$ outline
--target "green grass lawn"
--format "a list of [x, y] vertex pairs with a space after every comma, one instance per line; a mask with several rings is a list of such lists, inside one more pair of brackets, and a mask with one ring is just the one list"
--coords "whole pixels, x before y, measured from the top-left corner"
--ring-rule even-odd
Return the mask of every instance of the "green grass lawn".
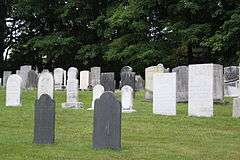
[[23, 106], [18, 108], [5, 107], [5, 91], [1, 89], [0, 92], [0, 160], [5, 160], [9, 159], [14, 160], [22, 159], [26, 160], [30, 159], [37, 160], [43, 159], [70, 160], [80, 160], [87, 159], [91, 160], [132, 159], [157, 159], [182, 159], [186, 160], [195, 159], [214, 159], [218, 160], [221, 159], [225, 160], [230, 159], [240, 159], [240, 119], [235, 119], [231, 117], [232, 109], [232, 99], [226, 99], [224, 104], [215, 104], [214, 113], [214, 118], [199, 118], [187, 116], [187, 104], [178, 104], [177, 109], [177, 116], [172, 117], [156, 115], [152, 115], [152, 103], [144, 101], [143, 92], [137, 93], [134, 105], [135, 113], [124, 113], [122, 117], [122, 149], [117, 151], [107, 150], [96, 150], [92, 149], [93, 111], [86, 110], [91, 105], [91, 92], [80, 92], [80, 100], [86, 105], [83, 110], [65, 110], [61, 108], [61, 103], [65, 101], [65, 92], [55, 92], [56, 110], [56, 125], [55, 144], [51, 145], [33, 145], [34, 103], [36, 95], [36, 91], [27, 91], [23, 92]]

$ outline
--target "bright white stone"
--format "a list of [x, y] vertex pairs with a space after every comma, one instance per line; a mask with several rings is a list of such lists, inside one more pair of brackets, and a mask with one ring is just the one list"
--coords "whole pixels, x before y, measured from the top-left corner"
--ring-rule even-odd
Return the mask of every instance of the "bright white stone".
[[22, 79], [19, 75], [15, 74], [11, 75], [10, 75], [7, 81], [6, 88], [6, 106], [21, 106], [21, 87]]
[[87, 109], [90, 110], [94, 110], [94, 104], [96, 99], [100, 98], [100, 97], [104, 92], [104, 87], [102, 85], [98, 84], [99, 85], [95, 85], [93, 88], [93, 92], [92, 103], [91, 108]]
[[153, 112], [154, 114], [169, 115], [176, 115], [176, 73], [157, 73], [159, 74], [154, 74], [153, 79]]
[[74, 67], [72, 67], [68, 69], [68, 71], [67, 75], [68, 79], [77, 79], [78, 69]]
[[41, 73], [39, 78], [38, 85], [38, 95], [37, 93], [38, 97], [37, 95], [38, 99], [39, 99], [41, 95], [45, 94], [49, 95], [53, 100], [54, 96], [53, 98], [54, 84], [54, 82], [52, 74], [48, 72], [45, 72]]
[[58, 68], [54, 69], [54, 76], [55, 90], [61, 90], [63, 85], [64, 71], [62, 68]]
[[213, 95], [214, 88], [213, 90], [214, 84], [213, 85], [214, 77], [214, 65], [212, 64], [199, 64], [195, 65], [190, 65], [189, 68], [189, 93], [188, 98], [189, 96], [188, 111], [188, 115], [191, 116], [198, 116], [209, 117], [213, 116]]
[[133, 112], [136, 110], [133, 110], [133, 90], [131, 86], [126, 85], [122, 87], [121, 92], [121, 98], [122, 108], [122, 112]]
[[83, 90], [87, 90], [89, 86], [89, 71], [81, 71], [80, 74], [80, 89]]

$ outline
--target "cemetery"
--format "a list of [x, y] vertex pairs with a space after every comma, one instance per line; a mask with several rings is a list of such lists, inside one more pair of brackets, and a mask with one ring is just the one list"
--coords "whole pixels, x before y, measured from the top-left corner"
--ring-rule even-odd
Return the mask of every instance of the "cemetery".
[[162, 160], [240, 160], [240, 6], [240, 1], [234, 0], [225, 1], [221, 0], [179, 0], [173, 1], [159, 0], [155, 1], [147, 0], [123, 0], [113, 1], [99, 0], [95, 1], [77, 0], [25, 0], [15, 1], [1, 0], [0, 5], [0, 160]]

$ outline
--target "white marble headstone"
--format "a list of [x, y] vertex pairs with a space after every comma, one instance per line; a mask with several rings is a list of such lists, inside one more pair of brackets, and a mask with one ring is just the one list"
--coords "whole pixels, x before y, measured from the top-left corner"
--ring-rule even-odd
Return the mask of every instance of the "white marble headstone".
[[52, 74], [48, 72], [43, 72], [42, 74], [41, 72], [38, 82], [38, 93], [37, 95], [38, 99], [39, 99], [41, 95], [45, 94], [49, 95], [52, 99], [54, 99], [53, 95], [54, 89], [54, 80]]
[[15, 74], [14, 74], [10, 76], [9, 77], [7, 81], [6, 88], [6, 106], [21, 106], [21, 87], [22, 79], [19, 75]]
[[188, 105], [188, 115], [191, 116], [196, 116], [200, 117], [201, 116], [205, 117], [209, 117], [213, 116], [213, 87], [214, 87], [213, 83], [214, 79], [214, 69], [213, 64], [198, 64], [196, 65], [190, 65], [189, 68], [189, 93], [188, 98], [189, 96]]
[[91, 108], [87, 109], [89, 110], [93, 110], [94, 108], [94, 104], [96, 99], [100, 98], [100, 97], [104, 92], [104, 87], [102, 85], [98, 84], [93, 87], [93, 92], [92, 103]]
[[67, 74], [68, 80], [71, 79], [77, 79], [78, 69], [74, 67], [72, 67], [68, 69], [68, 73]]
[[125, 85], [121, 88], [121, 100], [122, 108], [122, 112], [133, 112], [136, 110], [133, 110], [133, 88], [131, 86]]
[[153, 112], [154, 114], [169, 115], [176, 115], [176, 73], [162, 73], [158, 74], [155, 74], [153, 77]]
[[81, 71], [80, 74], [80, 89], [83, 90], [87, 90], [89, 86], [89, 71]]
[[62, 68], [57, 68], [55, 69], [54, 70], [54, 77], [55, 89], [57, 90], [61, 90], [63, 86], [64, 71]]

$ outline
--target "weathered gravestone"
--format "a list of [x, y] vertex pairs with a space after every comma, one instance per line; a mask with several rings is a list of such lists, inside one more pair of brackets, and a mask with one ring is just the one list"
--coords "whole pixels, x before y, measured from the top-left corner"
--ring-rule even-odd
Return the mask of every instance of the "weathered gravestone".
[[233, 106], [232, 117], [236, 118], [240, 118], [240, 98], [238, 97], [239, 98], [234, 98], [233, 101]]
[[93, 148], [98, 149], [102, 149], [106, 148], [113, 149], [120, 149], [121, 147], [121, 103], [117, 100], [112, 92], [106, 92], [102, 94], [100, 98], [95, 100], [94, 116], [93, 125]]
[[78, 102], [78, 80], [76, 79], [68, 79], [67, 84], [67, 102], [62, 104], [62, 107], [65, 108], [70, 108], [79, 109], [83, 107], [83, 103], [82, 102]]
[[136, 75], [135, 78], [135, 90], [138, 91], [145, 89], [144, 88], [144, 82], [143, 78], [139, 75]]
[[37, 144], [50, 144], [54, 143], [55, 135], [55, 102], [50, 96], [46, 94], [42, 94], [39, 99], [36, 100], [35, 105], [34, 127], [34, 143]]
[[237, 66], [231, 66], [227, 67], [224, 67], [224, 81], [227, 82], [231, 82], [239, 80], [239, 67]]
[[68, 71], [67, 75], [68, 79], [77, 79], [78, 69], [74, 67], [70, 67], [68, 70]]
[[4, 71], [3, 74], [3, 86], [5, 87], [9, 76], [12, 74], [12, 71]]
[[158, 73], [160, 74], [155, 74], [153, 77], [153, 112], [154, 114], [169, 115], [176, 115], [176, 73]]
[[164, 66], [159, 64], [158, 66], [154, 66], [146, 68], [145, 71], [145, 99], [148, 100], [152, 100], [153, 96], [153, 75], [157, 73], [163, 73], [165, 72], [165, 68], [163, 67]]
[[124, 66], [121, 70], [120, 74], [121, 73], [126, 72], [133, 72], [133, 71], [132, 67], [128, 66]]
[[122, 87], [121, 92], [121, 100], [122, 108], [122, 112], [125, 112], [130, 113], [136, 111], [134, 110], [133, 109], [133, 94], [134, 92], [131, 86], [126, 85]]
[[114, 92], [115, 88], [115, 87], [114, 73], [113, 72], [108, 72], [110, 73], [103, 73], [101, 74], [101, 78], [100, 82], [102, 86], [103, 86], [105, 91], [110, 91]]
[[196, 65], [190, 65], [189, 68], [189, 90], [188, 111], [188, 115], [191, 116], [198, 116], [209, 117], [213, 116], [213, 108], [214, 88], [214, 64], [198, 64]]
[[134, 92], [135, 90], [135, 72], [121, 72], [121, 87], [127, 85], [132, 87]]
[[51, 73], [47, 72], [43, 72], [42, 74], [41, 72], [38, 82], [38, 93], [37, 95], [38, 99], [39, 99], [41, 95], [45, 94], [49, 95], [53, 100], [54, 83], [53, 77]]
[[16, 70], [16, 74], [20, 76], [20, 70]]
[[19, 74], [22, 79], [22, 87], [25, 88], [26, 88], [27, 80], [29, 71], [31, 71], [32, 67], [29, 65], [25, 65], [20, 67], [20, 71]]
[[63, 89], [63, 85], [64, 75], [64, 70], [61, 68], [55, 68], [54, 71], [54, 76], [55, 90], [59, 90]]
[[171, 71], [176, 73], [177, 83], [176, 81], [177, 89], [177, 102], [187, 102], [188, 100], [188, 67], [186, 66], [180, 66], [175, 68]]
[[26, 86], [27, 89], [32, 89], [37, 88], [38, 80], [38, 74], [33, 70], [32, 70], [28, 72], [28, 76]]
[[97, 85], [100, 84], [101, 70], [101, 68], [99, 67], [93, 67], [91, 68], [90, 77], [90, 87], [92, 88]]
[[81, 71], [80, 74], [80, 89], [83, 90], [87, 90], [89, 86], [89, 71]]
[[91, 108], [87, 109], [90, 110], [94, 110], [94, 106], [95, 102], [96, 99], [100, 98], [100, 97], [104, 92], [104, 87], [103, 86], [98, 84], [99, 85], [95, 85], [93, 88], [93, 97], [92, 101]]
[[214, 102], [222, 102], [224, 98], [224, 85], [223, 70], [223, 66], [221, 65], [215, 64], [211, 64], [213, 65], [213, 69], [214, 75], [213, 75], [214, 77], [213, 82], [214, 80], [213, 85], [213, 94], [214, 94], [213, 96]]
[[21, 87], [22, 79], [19, 75], [13, 74], [14, 75], [10, 75], [7, 81], [6, 88], [6, 106], [21, 106]]

